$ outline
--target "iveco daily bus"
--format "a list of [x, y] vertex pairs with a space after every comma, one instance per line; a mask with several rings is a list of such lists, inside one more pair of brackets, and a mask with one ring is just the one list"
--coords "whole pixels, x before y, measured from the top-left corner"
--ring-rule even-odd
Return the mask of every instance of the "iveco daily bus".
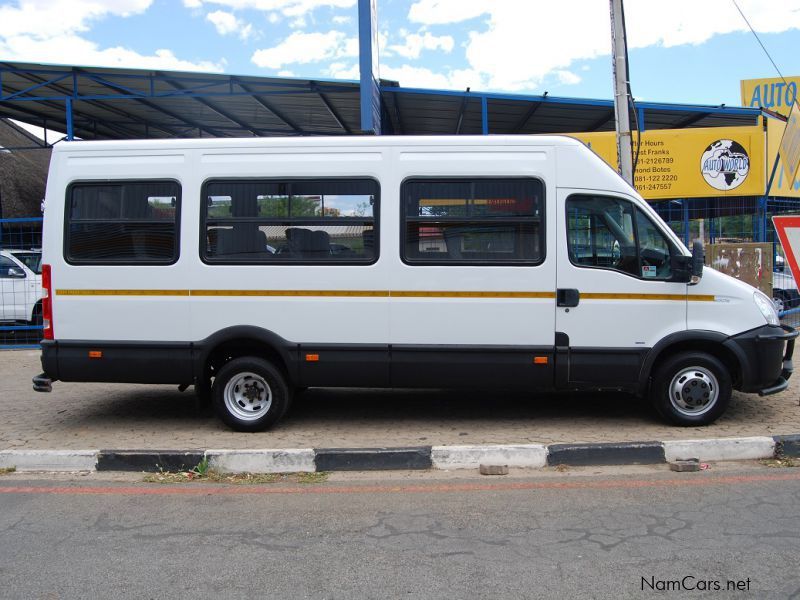
[[702, 266], [702, 247], [691, 253], [633, 188], [581, 142], [563, 136], [396, 137], [151, 140], [115, 142], [70, 142], [54, 146], [47, 187], [44, 229], [45, 338], [42, 344], [43, 373], [34, 378], [34, 389], [50, 392], [53, 380], [193, 385], [209, 395], [220, 418], [232, 428], [251, 431], [267, 428], [285, 414], [296, 388], [316, 386], [561, 390], [615, 390], [647, 397], [664, 419], [678, 425], [704, 425], [722, 415], [734, 389], [768, 395], [786, 389], [796, 332], [782, 328], [771, 300], [750, 286]]

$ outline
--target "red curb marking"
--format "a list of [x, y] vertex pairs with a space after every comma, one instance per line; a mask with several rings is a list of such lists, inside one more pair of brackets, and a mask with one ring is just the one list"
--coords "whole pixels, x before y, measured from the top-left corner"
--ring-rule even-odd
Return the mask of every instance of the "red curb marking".
[[671, 487], [701, 487], [730, 484], [743, 484], [778, 481], [800, 481], [800, 473], [796, 474], [729, 476], [697, 479], [576, 481], [570, 482], [541, 482], [477, 483], [414, 485], [307, 486], [297, 487], [223, 485], [217, 487], [182, 484], [175, 486], [157, 484], [153, 487], [115, 486], [59, 486], [47, 487], [25, 486], [0, 486], [0, 494], [108, 495], [130, 495], [145, 496], [174, 495], [236, 495], [259, 494], [352, 494], [375, 493], [441, 493], [471, 491], [549, 490], [560, 489], [629, 489]]

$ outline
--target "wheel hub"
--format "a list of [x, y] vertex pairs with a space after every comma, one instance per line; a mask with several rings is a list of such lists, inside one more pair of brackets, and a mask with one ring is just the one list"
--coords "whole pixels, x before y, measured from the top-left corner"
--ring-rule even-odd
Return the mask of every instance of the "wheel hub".
[[714, 374], [704, 367], [694, 367], [681, 370], [674, 378], [670, 385], [670, 399], [674, 408], [685, 415], [699, 415], [705, 413], [713, 407], [718, 397], [718, 383]]
[[270, 386], [263, 377], [254, 373], [243, 372], [230, 379], [226, 385], [223, 394], [226, 407], [233, 415], [240, 419], [249, 421], [261, 418], [270, 408], [272, 404], [272, 395]]

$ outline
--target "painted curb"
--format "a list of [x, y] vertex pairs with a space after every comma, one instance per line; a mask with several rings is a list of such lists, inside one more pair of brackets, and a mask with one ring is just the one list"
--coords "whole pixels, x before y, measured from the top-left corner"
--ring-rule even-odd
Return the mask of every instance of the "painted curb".
[[505, 465], [511, 467], [540, 468], [562, 464], [572, 466], [656, 464], [694, 458], [704, 461], [754, 460], [777, 456], [800, 457], [800, 434], [788, 435], [651, 442], [600, 443], [586, 444], [523, 444], [362, 448], [284, 449], [235, 450], [231, 449], [187, 450], [0, 450], [0, 468], [14, 467], [20, 471], [58, 472], [93, 471], [125, 471], [146, 472], [190, 470], [205, 458], [209, 459], [209, 466], [222, 472], [239, 473], [245, 472], [258, 473], [333, 471], [459, 469], [476, 469], [482, 464]]
[[450, 469], [477, 469], [481, 464], [504, 465], [511, 467], [544, 468], [547, 463], [547, 447], [542, 444], [527, 444], [529, 445], [441, 446], [433, 446], [431, 453], [431, 459], [433, 468], [445, 470]]
[[775, 452], [776, 456], [793, 457], [800, 457], [800, 434], [788, 435], [774, 436], [774, 440], [776, 444]]
[[578, 466], [622, 465], [643, 464], [658, 464], [666, 462], [664, 447], [661, 442], [628, 442], [622, 443], [566, 444], [553, 444], [548, 446], [548, 465], [553, 466], [561, 465]]
[[771, 437], [748, 437], [744, 438], [728, 438], [697, 440], [664, 441], [664, 449], [667, 461], [694, 458], [705, 461], [721, 461], [761, 459], [774, 457], [776, 444], [775, 440]]
[[125, 471], [150, 472], [190, 470], [199, 464], [204, 458], [204, 450], [100, 450], [97, 454], [97, 471]]
[[312, 472], [316, 471], [315, 460], [315, 453], [313, 449], [291, 449], [285, 450], [276, 449], [272, 450], [207, 450], [205, 455], [209, 460], [209, 467], [221, 472], [232, 473], [276, 473], [299, 472]]
[[97, 450], [7, 450], [0, 452], [0, 468], [15, 468], [19, 471], [35, 471], [56, 472], [95, 471], [97, 459]]
[[390, 470], [426, 470], [432, 467], [430, 446], [424, 447], [375, 448], [353, 449], [315, 449], [315, 463], [317, 471]]

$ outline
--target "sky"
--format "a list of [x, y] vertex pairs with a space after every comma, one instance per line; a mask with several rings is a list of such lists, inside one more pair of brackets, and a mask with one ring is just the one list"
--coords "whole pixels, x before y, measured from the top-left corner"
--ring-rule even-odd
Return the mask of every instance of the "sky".
[[[0, 0], [0, 57], [1, 61], [211, 72], [231, 74], [358, 80], [357, 0]], [[405, 87], [501, 92], [612, 99], [609, 4], [602, 0], [377, 0], [381, 78], [398, 81]], [[632, 92], [639, 101], [741, 105], [739, 80], [778, 76], [731, 0], [625, 0]], [[800, 0], [736, 0], [785, 77], [800, 74]]]

